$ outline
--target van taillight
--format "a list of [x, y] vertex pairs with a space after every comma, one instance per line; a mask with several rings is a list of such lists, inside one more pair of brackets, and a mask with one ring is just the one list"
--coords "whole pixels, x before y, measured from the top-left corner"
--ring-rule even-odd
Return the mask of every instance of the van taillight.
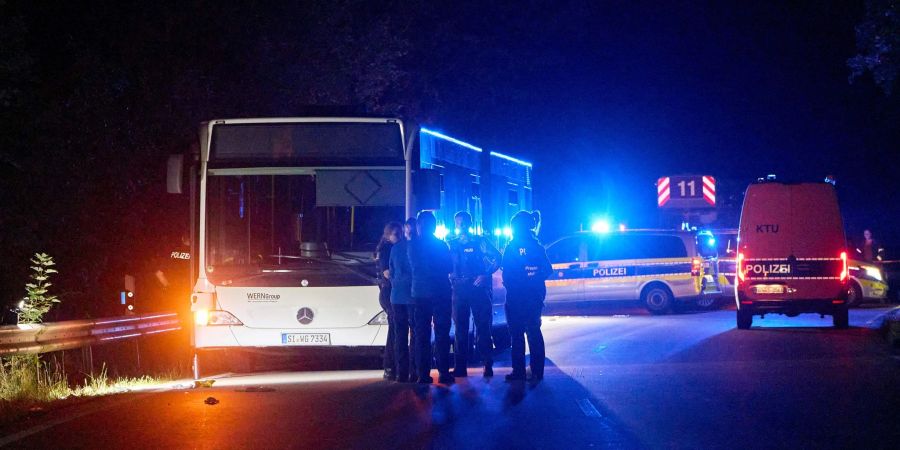
[[692, 260], [691, 273], [692, 276], [700, 276], [701, 272], [702, 264], [702, 260], [699, 258], [693, 258]]
[[742, 282], [745, 280], [745, 276], [743, 268], [743, 263], [745, 259], [745, 255], [741, 252], [739, 252], [736, 259], [736, 274], [738, 282]]
[[847, 252], [841, 252], [840, 257], [842, 265], [840, 276], [840, 281], [843, 282], [847, 280], [848, 276], [848, 267]]

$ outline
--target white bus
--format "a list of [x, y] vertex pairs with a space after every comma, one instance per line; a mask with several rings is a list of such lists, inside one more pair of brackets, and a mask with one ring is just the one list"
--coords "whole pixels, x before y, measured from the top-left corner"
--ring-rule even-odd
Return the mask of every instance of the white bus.
[[181, 155], [169, 160], [169, 192], [182, 192], [182, 168], [188, 167], [192, 212], [193, 291], [190, 298], [193, 317], [194, 375], [199, 377], [200, 355], [214, 350], [302, 347], [357, 348], [379, 350], [387, 339], [386, 317], [379, 304], [372, 252], [386, 222], [402, 220], [420, 209], [440, 209], [445, 173], [421, 161], [415, 131], [407, 142], [400, 120], [380, 118], [268, 118], [213, 120], [201, 125], [199, 152], [187, 165]]

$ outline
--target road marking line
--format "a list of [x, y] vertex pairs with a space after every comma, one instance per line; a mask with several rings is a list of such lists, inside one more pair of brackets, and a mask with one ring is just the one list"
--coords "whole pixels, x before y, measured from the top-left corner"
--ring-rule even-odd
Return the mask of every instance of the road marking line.
[[591, 417], [602, 418], [602, 415], [588, 398], [583, 398], [576, 401], [578, 405], [586, 417]]

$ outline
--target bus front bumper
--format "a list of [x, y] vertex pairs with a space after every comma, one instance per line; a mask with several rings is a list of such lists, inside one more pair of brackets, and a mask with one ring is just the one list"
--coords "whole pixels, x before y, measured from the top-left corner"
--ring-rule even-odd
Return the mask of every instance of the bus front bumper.
[[289, 329], [253, 328], [245, 326], [198, 326], [194, 328], [194, 347], [199, 348], [262, 347], [382, 347], [386, 344], [388, 327], [384, 325], [366, 325], [361, 327], [347, 328], [317, 329], [313, 328]]

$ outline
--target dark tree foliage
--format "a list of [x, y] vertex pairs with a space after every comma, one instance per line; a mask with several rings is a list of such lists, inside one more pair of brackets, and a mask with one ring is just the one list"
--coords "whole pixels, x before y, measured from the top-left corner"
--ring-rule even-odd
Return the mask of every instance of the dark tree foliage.
[[[165, 156], [186, 151], [195, 143], [198, 123], [214, 118], [327, 114], [371, 114], [398, 116], [424, 123], [440, 121], [447, 105], [465, 99], [491, 99], [471, 106], [471, 114], [458, 120], [460, 125], [478, 125], [487, 102], [526, 101], [531, 93], [514, 87], [521, 78], [542, 78], [542, 69], [561, 63], [540, 37], [549, 30], [534, 29], [535, 18], [558, 32], [579, 17], [578, 8], [559, 5], [550, 11], [538, 3], [522, 2], [459, 5], [455, 2], [334, 0], [317, 2], [276, 2], [264, 6], [199, 0], [177, 1], [0, 2], [0, 120], [0, 165], [2, 194], [0, 220], [4, 270], [0, 272], [0, 301], [7, 323], [15, 317], [7, 312], [24, 292], [29, 256], [38, 251], [54, 255], [61, 271], [54, 291], [65, 301], [46, 320], [120, 313], [115, 298], [126, 272], [147, 279], [154, 269], [149, 262], [177, 242], [188, 226], [187, 198], [164, 194]], [[188, 304], [177, 298], [174, 303], [150, 308]]]
[[848, 64], [852, 71], [850, 78], [852, 80], [866, 73], [871, 73], [876, 84], [889, 96], [892, 92], [900, 67], [900, 3], [896, 0], [867, 0], [866, 5], [866, 11], [864, 19], [856, 28], [856, 40], [859, 53], [848, 60]]

